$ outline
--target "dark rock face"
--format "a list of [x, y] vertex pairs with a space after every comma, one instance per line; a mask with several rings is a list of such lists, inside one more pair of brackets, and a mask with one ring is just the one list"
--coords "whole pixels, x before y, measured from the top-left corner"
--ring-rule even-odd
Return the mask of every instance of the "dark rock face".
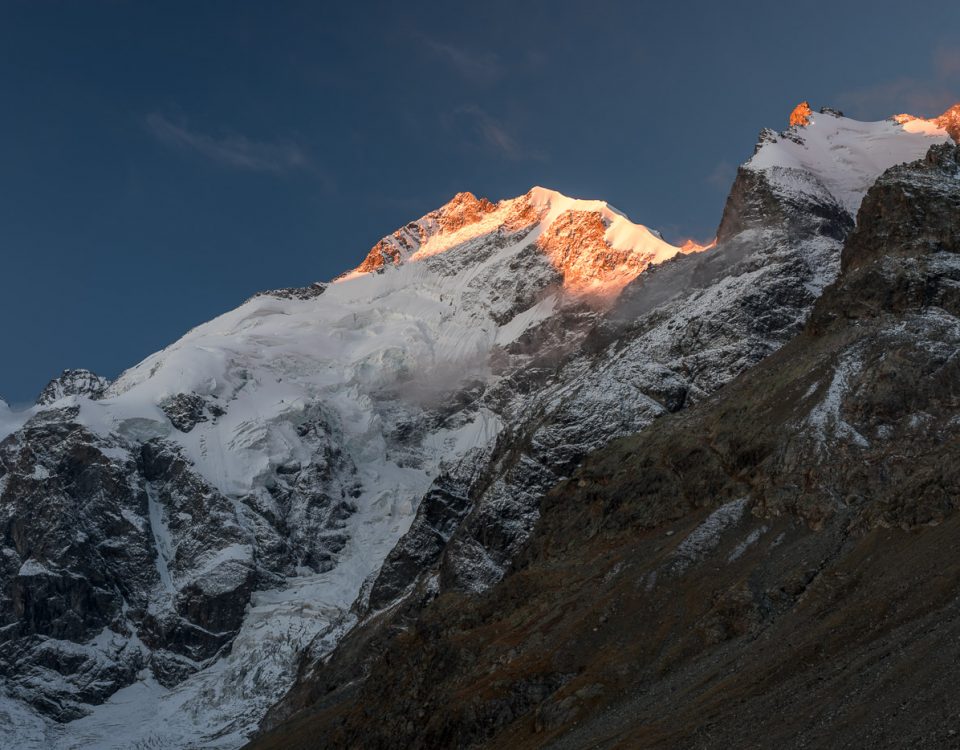
[[413, 531], [404, 536], [388, 556], [375, 581], [368, 599], [368, 605], [371, 610], [378, 610], [394, 602], [417, 578], [420, 573], [435, 564], [469, 508], [469, 498], [462, 494], [463, 485], [449, 475], [443, 475], [437, 479], [421, 501]]
[[[960, 333], [957, 148], [937, 148], [922, 162], [889, 170], [864, 199], [857, 230], [844, 248], [844, 275], [823, 294], [804, 333], [694, 408], [660, 418], [656, 428], [602, 447], [543, 499], [534, 531], [506, 577], [481, 596], [444, 584], [443, 574], [417, 589], [430, 604], [399, 604], [401, 629], [389, 635], [384, 613], [343, 643], [354, 667], [334, 656], [305, 672], [295, 699], [316, 708], [265, 734], [251, 747], [511, 747], [524, 748], [745, 746], [955, 747], [960, 571], [955, 552], [960, 492], [960, 371], [956, 362]], [[381, 658], [366, 660], [369, 677], [358, 684], [363, 649], [378, 648]], [[445, 479], [449, 506], [464, 505]], [[436, 506], [423, 519], [438, 525]]]
[[[354, 472], [321, 412], [306, 414], [298, 427], [316, 449], [307, 466], [278, 466], [270, 491], [238, 499], [226, 497], [201, 478], [176, 446], [158, 437], [142, 443], [116, 436], [102, 437], [78, 421], [78, 407], [44, 409], [0, 443], [0, 668], [10, 692], [60, 722], [78, 718], [148, 668], [163, 685], [172, 687], [223, 653], [237, 635], [254, 589], [269, 588], [304, 564], [321, 571], [344, 541], [340, 529], [354, 510], [349, 487], [338, 479]], [[189, 417], [191, 409], [210, 415], [210, 402], [183, 397], [170, 420]], [[191, 429], [189, 421], [176, 426]]]
[[207, 421], [206, 408], [206, 400], [201, 396], [194, 394], [178, 394], [163, 401], [160, 406], [175, 428], [182, 432], [190, 432], [198, 423]]
[[[208, 485], [192, 471], [190, 464], [171, 446], [156, 439], [143, 445], [140, 455], [146, 495], [150, 504], [149, 514], [158, 549], [156, 568], [161, 586], [160, 600], [147, 616], [145, 642], [160, 650], [160, 659], [168, 659], [167, 651], [198, 664], [217, 653], [237, 631], [251, 590], [259, 575], [250, 536], [236, 518], [232, 502]], [[217, 519], [217, 531], [211, 534], [210, 519]], [[176, 581], [176, 573], [186, 573]]]
[[894, 254], [907, 256], [943, 252], [960, 253], [960, 239], [956, 227], [960, 219], [960, 191], [955, 187], [960, 178], [960, 163], [956, 146], [945, 144], [931, 148], [922, 162], [891, 168], [879, 179], [861, 206], [858, 231], [853, 234], [843, 253], [842, 262], [845, 271]]
[[784, 227], [791, 231], [812, 232], [841, 241], [854, 226], [853, 219], [828, 191], [809, 174], [800, 169], [776, 168], [781, 175], [790, 175], [799, 184], [806, 184], [807, 189], [786, 195], [776, 190], [770, 183], [765, 172], [740, 167], [726, 202], [717, 237], [718, 244], [727, 241], [744, 230], [771, 227]]
[[48, 383], [41, 392], [36, 401], [37, 405], [46, 406], [66, 396], [85, 396], [92, 399], [101, 398], [109, 386], [109, 381], [85, 369], [67, 369], [59, 376]]
[[214, 419], [224, 414], [224, 408], [217, 403], [216, 399], [195, 394], [180, 393], [165, 399], [159, 405], [174, 427], [181, 432], [188, 433], [199, 423]]
[[258, 292], [251, 298], [266, 296], [275, 297], [280, 299], [303, 300], [310, 300], [324, 293], [328, 285], [319, 281], [304, 287], [291, 287]]
[[[147, 498], [136, 480], [136, 459], [114, 443], [99, 439], [71, 420], [77, 409], [47, 410], [32, 418], [20, 431], [0, 443], [0, 515], [3, 555], [0, 591], [3, 626], [0, 630], [0, 660], [7, 675], [16, 675], [24, 697], [59, 718], [72, 718], [80, 713], [73, 690], [80, 689], [80, 700], [110, 695], [109, 682], [130, 680], [139, 667], [138, 657], [126, 658], [120, 637], [112, 660], [99, 658], [81, 648], [59, 647], [57, 643], [83, 643], [103, 633], [130, 634], [125, 608], [142, 612], [146, 605], [145, 592], [155, 574], [148, 531], [136, 520], [146, 515]], [[33, 663], [34, 669], [25, 671], [22, 666]]]

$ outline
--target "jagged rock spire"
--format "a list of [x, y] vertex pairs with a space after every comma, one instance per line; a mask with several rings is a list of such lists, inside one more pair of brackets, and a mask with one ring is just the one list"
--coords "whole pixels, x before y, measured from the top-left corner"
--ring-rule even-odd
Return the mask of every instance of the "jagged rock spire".
[[789, 125], [792, 127], [795, 126], [805, 126], [809, 124], [809, 119], [812, 114], [812, 111], [807, 101], [801, 101], [793, 110], [790, 115]]

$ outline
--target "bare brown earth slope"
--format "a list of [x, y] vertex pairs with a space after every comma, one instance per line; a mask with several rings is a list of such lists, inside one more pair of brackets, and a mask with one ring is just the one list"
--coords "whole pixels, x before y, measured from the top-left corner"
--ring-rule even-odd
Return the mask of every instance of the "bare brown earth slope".
[[446, 592], [427, 606], [416, 623], [389, 641], [363, 684], [338, 690], [251, 743], [258, 748], [960, 748], [960, 453], [960, 147], [938, 146], [924, 160], [888, 170], [867, 194], [843, 251], [841, 277], [822, 295], [802, 335], [692, 409], [661, 418], [653, 427], [592, 454], [577, 472], [547, 495], [529, 545], [506, 579], [480, 596]]

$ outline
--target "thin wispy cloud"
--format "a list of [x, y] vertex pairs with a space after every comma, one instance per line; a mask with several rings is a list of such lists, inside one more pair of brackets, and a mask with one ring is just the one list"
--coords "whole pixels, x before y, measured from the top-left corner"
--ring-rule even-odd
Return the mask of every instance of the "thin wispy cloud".
[[722, 160], [715, 164], [712, 170], [704, 178], [705, 182], [715, 188], [722, 191], [728, 191], [736, 175], [736, 167], [728, 161]]
[[479, 84], [490, 84], [498, 80], [504, 74], [505, 69], [499, 56], [493, 52], [470, 49], [424, 37], [423, 42], [427, 49], [447, 64], [461, 76], [471, 82]]
[[933, 51], [930, 58], [930, 75], [924, 79], [903, 76], [839, 93], [837, 99], [848, 114], [865, 119], [879, 119], [902, 113], [929, 117], [938, 115], [960, 100], [960, 48], [941, 46]]
[[257, 141], [235, 133], [216, 136], [194, 130], [179, 122], [175, 122], [160, 114], [154, 113], [146, 117], [147, 130], [158, 140], [171, 148], [194, 153], [223, 166], [240, 170], [279, 174], [311, 168], [310, 162], [303, 150], [297, 144], [287, 141], [269, 142]]
[[960, 92], [944, 84], [903, 77], [841, 93], [837, 97], [843, 104], [843, 108], [848, 114], [867, 119], [880, 119], [902, 113], [928, 117], [939, 115], [960, 98]]
[[487, 151], [509, 160], [546, 160], [544, 154], [521, 144], [504, 123], [492, 116], [478, 105], [472, 104], [456, 108], [447, 122], [454, 127], [463, 129], [470, 143]]

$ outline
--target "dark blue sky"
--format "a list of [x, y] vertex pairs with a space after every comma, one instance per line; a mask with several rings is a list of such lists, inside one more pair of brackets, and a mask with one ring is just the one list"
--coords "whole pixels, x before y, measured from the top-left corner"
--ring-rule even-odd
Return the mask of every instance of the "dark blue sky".
[[377, 239], [466, 189], [493, 199], [519, 195], [536, 183], [579, 197], [602, 198], [671, 238], [712, 236], [735, 165], [749, 156], [761, 126], [784, 127], [790, 108], [803, 98], [868, 120], [903, 111], [935, 115], [960, 97], [960, 2], [593, 2], [367, 3], [227, 2], [0, 2], [0, 395], [14, 403], [31, 400], [48, 379], [66, 367], [87, 367], [110, 377], [260, 289], [326, 280], [358, 262]]

